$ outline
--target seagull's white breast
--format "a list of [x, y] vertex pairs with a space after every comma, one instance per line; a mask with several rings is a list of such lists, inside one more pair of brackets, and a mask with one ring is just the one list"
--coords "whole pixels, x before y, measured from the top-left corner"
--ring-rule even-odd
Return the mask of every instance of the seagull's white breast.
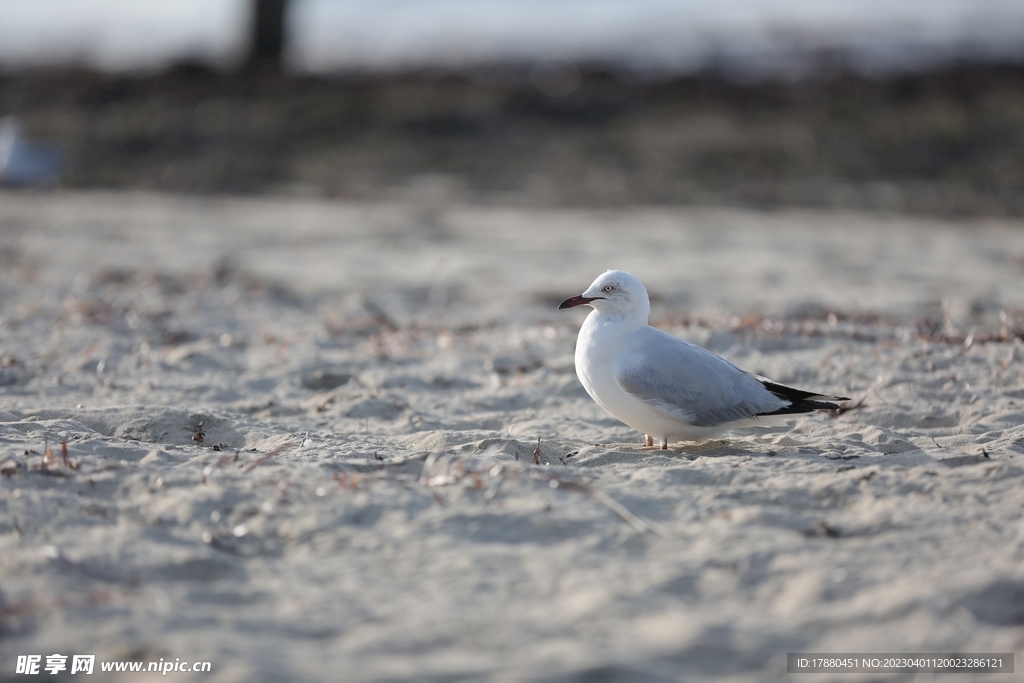
[[705, 439], [712, 431], [686, 424], [682, 419], [673, 419], [661, 412], [654, 410], [640, 399], [621, 388], [616, 377], [623, 367], [637, 360], [642, 352], [640, 330], [647, 328], [646, 321], [639, 328], [617, 317], [604, 316], [594, 310], [586, 319], [579, 333], [575, 355], [575, 364], [578, 377], [589, 395], [606, 411], [634, 429], [661, 439], [672, 437], [684, 439]]

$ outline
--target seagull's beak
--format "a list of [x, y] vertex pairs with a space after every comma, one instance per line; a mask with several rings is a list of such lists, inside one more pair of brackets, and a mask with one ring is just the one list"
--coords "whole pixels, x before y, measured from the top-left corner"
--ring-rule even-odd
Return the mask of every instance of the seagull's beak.
[[599, 299], [604, 299], [604, 297], [586, 297], [582, 295], [578, 295], [568, 298], [559, 304], [558, 309], [559, 310], [570, 308], [582, 305], [588, 304], [594, 300]]

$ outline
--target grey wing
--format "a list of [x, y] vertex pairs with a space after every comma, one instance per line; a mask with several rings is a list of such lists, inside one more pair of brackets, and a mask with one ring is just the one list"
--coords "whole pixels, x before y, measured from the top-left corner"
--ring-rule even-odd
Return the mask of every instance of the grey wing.
[[711, 427], [773, 411], [789, 403], [771, 393], [759, 380], [726, 360], [708, 351], [661, 332], [644, 341], [644, 351], [629, 356], [616, 371], [616, 381], [622, 389], [642, 400], [653, 409], [696, 426]]

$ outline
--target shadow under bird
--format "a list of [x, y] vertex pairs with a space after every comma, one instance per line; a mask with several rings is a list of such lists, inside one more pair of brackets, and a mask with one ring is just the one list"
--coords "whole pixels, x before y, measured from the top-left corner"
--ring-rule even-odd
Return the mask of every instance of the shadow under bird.
[[646, 446], [652, 446], [656, 438], [664, 451], [671, 441], [701, 441], [716, 437], [733, 428], [784, 424], [786, 416], [818, 410], [839, 408], [838, 402], [851, 400], [845, 397], [818, 394], [785, 386], [743, 370], [714, 353], [648, 325], [650, 306], [647, 289], [638, 279], [625, 271], [611, 270], [600, 275], [583, 294], [562, 301], [559, 310], [587, 304], [593, 308], [580, 329], [575, 354], [577, 376], [590, 396], [608, 413], [646, 435]]

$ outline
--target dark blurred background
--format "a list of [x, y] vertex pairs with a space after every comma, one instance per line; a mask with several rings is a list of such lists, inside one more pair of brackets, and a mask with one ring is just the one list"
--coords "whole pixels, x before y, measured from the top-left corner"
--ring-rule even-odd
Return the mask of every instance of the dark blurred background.
[[667, 2], [437, 0], [374, 2], [323, 0], [183, 0], [171, 3], [138, 3], [121, 0], [5, 0], [0, 7], [0, 175], [8, 185], [141, 189], [194, 193], [266, 193], [374, 199], [409, 196], [539, 205], [709, 204], [763, 207], [804, 206], [952, 215], [1021, 215], [1024, 211], [1024, 3], [999, 1], [875, 2]]

